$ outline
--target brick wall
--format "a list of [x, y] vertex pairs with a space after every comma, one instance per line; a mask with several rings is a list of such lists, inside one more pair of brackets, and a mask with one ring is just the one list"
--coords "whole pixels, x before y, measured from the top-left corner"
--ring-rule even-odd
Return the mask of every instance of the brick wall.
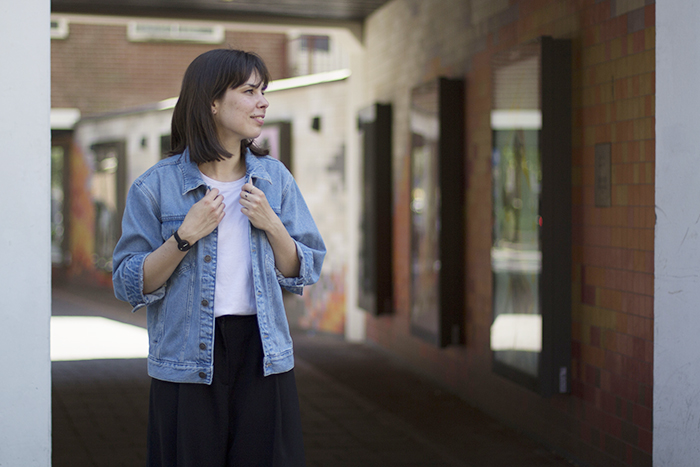
[[[371, 100], [388, 101], [394, 106], [395, 252], [395, 312], [392, 316], [368, 319], [368, 336], [374, 341], [393, 350], [479, 406], [575, 458], [592, 465], [651, 465], [653, 320], [655, 6], [653, 0], [593, 0], [429, 1], [393, 0], [366, 21], [368, 95]], [[572, 287], [572, 394], [545, 399], [491, 372], [490, 329], [492, 321], [491, 272], [491, 133], [489, 116], [492, 105], [491, 60], [493, 54], [543, 35], [573, 40], [573, 97], [572, 206], [573, 210]], [[412, 336], [409, 329], [410, 293], [410, 251], [408, 115], [410, 88], [439, 75], [465, 78], [467, 85], [466, 109], [467, 221], [465, 345], [439, 350]], [[612, 144], [612, 207], [596, 208], [594, 202], [594, 155], [596, 143]]]
[[274, 79], [287, 78], [286, 34], [239, 31], [227, 30], [223, 44], [200, 44], [177, 42], [128, 42], [127, 37], [127, 25], [85, 21], [69, 23], [69, 36], [65, 39], [54, 39], [51, 43], [51, 58], [52, 108], [69, 107], [79, 108], [83, 114], [127, 109], [178, 96], [184, 70], [196, 56], [210, 49], [231, 47], [256, 52], [265, 60]]

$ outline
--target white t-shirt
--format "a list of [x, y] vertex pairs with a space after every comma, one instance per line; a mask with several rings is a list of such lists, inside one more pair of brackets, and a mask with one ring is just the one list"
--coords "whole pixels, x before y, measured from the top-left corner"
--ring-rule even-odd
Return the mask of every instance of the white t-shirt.
[[216, 262], [216, 277], [214, 303], [214, 316], [231, 315], [252, 315], [257, 313], [256, 309], [251, 258], [250, 253], [249, 220], [241, 211], [240, 194], [242, 187], [245, 183], [245, 177], [231, 182], [223, 182], [212, 179], [202, 174], [203, 180], [212, 188], [217, 188], [223, 197], [225, 215], [218, 227]]

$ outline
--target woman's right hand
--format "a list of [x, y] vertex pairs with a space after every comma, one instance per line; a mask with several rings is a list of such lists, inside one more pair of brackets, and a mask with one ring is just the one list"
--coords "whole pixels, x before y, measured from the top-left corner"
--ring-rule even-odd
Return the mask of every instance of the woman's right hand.
[[178, 233], [181, 238], [192, 244], [209, 234], [219, 225], [224, 216], [224, 210], [225, 206], [223, 197], [215, 187], [214, 189], [208, 190], [205, 196], [191, 207], [181, 225], [178, 229]]
[[[180, 237], [192, 244], [211, 233], [221, 221], [224, 215], [224, 208], [223, 197], [217, 189], [212, 189], [199, 201], [190, 208], [178, 230]], [[187, 253], [179, 251], [176, 240], [171, 236], [168, 240], [145, 258], [143, 268], [143, 293], [147, 294], [156, 290], [164, 284]]]

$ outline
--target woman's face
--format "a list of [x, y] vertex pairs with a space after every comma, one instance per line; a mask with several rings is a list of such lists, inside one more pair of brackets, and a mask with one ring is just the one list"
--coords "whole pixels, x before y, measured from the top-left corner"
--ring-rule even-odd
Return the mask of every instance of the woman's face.
[[229, 88], [220, 99], [215, 100], [211, 107], [219, 138], [226, 149], [239, 147], [241, 141], [245, 139], [253, 139], [260, 135], [266, 111], [269, 104], [264, 95], [261, 80], [255, 71], [244, 84], [235, 88]]

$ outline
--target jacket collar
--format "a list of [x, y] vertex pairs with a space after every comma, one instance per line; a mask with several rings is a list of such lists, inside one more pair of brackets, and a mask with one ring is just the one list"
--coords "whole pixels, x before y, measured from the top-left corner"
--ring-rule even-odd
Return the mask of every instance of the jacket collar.
[[246, 173], [249, 178], [250, 179], [254, 178], [264, 180], [272, 184], [271, 178], [268, 172], [261, 161], [260, 157], [253, 155], [251, 151], [247, 148], [245, 155], [246, 169]]
[[190, 159], [189, 148], [186, 148], [184, 152], [179, 156], [177, 163], [181, 170], [183, 175], [183, 195], [184, 195], [200, 186], [206, 185], [202, 177], [197, 164]]
[[[183, 174], [183, 195], [201, 186], [206, 186], [197, 165], [190, 159], [189, 148], [186, 148], [179, 158], [177, 162]], [[272, 183], [271, 178], [269, 174], [257, 156], [253, 155], [248, 148], [245, 153], [246, 171], [246, 175], [250, 181], [253, 178], [269, 181], [267, 182]]]

